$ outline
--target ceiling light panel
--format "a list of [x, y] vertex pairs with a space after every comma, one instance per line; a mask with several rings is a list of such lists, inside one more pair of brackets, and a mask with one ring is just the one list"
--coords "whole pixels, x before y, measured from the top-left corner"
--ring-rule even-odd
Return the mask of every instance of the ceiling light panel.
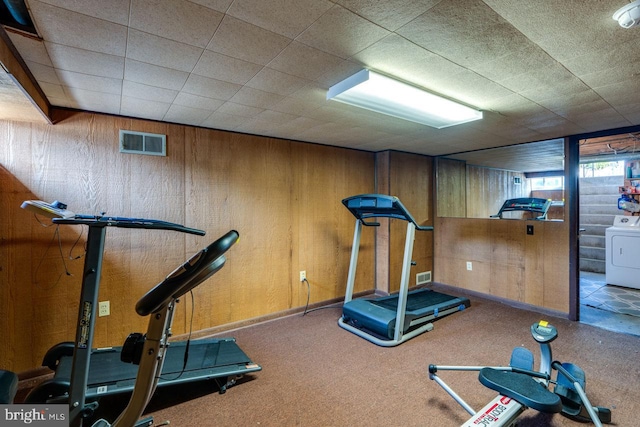
[[364, 69], [331, 87], [327, 93], [327, 98], [380, 113], [440, 129], [476, 120], [482, 119], [482, 112], [456, 102], [428, 92], [416, 87], [369, 70]]

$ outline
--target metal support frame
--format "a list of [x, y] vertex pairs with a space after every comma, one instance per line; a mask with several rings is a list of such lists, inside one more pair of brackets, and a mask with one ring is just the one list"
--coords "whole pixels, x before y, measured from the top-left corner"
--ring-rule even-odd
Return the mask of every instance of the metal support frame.
[[96, 223], [95, 225], [89, 226], [86, 255], [81, 294], [75, 343], [70, 381], [69, 398], [70, 409], [69, 416], [70, 427], [78, 427], [82, 425], [82, 420], [86, 415], [86, 411], [91, 411], [94, 405], [87, 406], [85, 402], [85, 396], [89, 373], [95, 322], [97, 311], [103, 253], [106, 229], [107, 223]]
[[[394, 340], [384, 340], [374, 336], [345, 322], [342, 317], [338, 320], [339, 326], [379, 346], [388, 347], [396, 346], [422, 333], [429, 331], [433, 329], [433, 324], [429, 322], [407, 333], [403, 333], [410, 275], [411, 261], [416, 227], [413, 222], [407, 222], [407, 227], [401, 280], [398, 298], [398, 304], [396, 314], [394, 336]], [[356, 274], [357, 262], [362, 231], [362, 222], [357, 218], [355, 226], [353, 242], [344, 303], [346, 303], [352, 300]]]

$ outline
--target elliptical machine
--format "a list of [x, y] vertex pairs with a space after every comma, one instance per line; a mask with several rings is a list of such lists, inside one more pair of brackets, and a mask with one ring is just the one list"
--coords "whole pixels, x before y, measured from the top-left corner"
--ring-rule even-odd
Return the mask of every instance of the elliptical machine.
[[[533, 339], [540, 344], [540, 366], [538, 371], [534, 371], [534, 357], [532, 352], [522, 347], [517, 347], [513, 350], [509, 366], [488, 367], [484, 366], [445, 366], [429, 365], [429, 378], [435, 381], [472, 416], [462, 427], [483, 426], [508, 427], [515, 426], [518, 418], [528, 407], [546, 413], [560, 413], [569, 418], [582, 422], [591, 422], [600, 427], [611, 422], [611, 409], [591, 405], [585, 391], [586, 381], [584, 372], [578, 365], [553, 361], [550, 343], [558, 337], [557, 328], [545, 321], [533, 323], [530, 329]], [[460, 371], [479, 371], [479, 381], [485, 386], [500, 394], [479, 411], [474, 410], [438, 376], [436, 372], [445, 370]], [[552, 379], [553, 370], [558, 371], [555, 380]], [[549, 389], [550, 384], [554, 384], [553, 390]]]

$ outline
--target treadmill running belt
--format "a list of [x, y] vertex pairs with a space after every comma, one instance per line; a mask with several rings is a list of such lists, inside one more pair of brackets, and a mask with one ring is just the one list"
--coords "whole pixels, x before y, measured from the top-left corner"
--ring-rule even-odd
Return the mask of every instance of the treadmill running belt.
[[[192, 340], [189, 349], [189, 356], [185, 372], [194, 371], [216, 367], [231, 365], [251, 363], [247, 355], [239, 348], [234, 339], [199, 339]], [[88, 385], [95, 385], [106, 384], [135, 379], [138, 369], [137, 365], [121, 362], [120, 357], [120, 348], [116, 347], [112, 349], [101, 349], [92, 351], [91, 368], [89, 374]], [[182, 371], [184, 362], [184, 354], [186, 345], [186, 341], [175, 341], [169, 346], [162, 371], [162, 375], [178, 374]], [[69, 378], [71, 374], [72, 357], [66, 357], [61, 360], [55, 375], [64, 378]]]
[[[459, 299], [456, 297], [429, 290], [421, 290], [408, 293], [406, 308], [406, 312], [414, 311], [441, 304], [446, 302], [446, 301]], [[376, 305], [393, 311], [397, 311], [398, 297], [396, 294], [395, 296], [378, 299], [370, 300], [371, 303]]]

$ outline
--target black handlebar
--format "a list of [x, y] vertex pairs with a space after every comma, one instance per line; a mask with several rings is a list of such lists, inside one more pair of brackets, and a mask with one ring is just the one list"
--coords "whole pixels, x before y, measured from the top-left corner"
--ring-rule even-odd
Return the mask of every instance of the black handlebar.
[[160, 220], [137, 218], [118, 217], [102, 216], [103, 217], [84, 215], [77, 215], [72, 218], [53, 218], [52, 221], [57, 224], [80, 225], [86, 225], [90, 227], [105, 227], [110, 226], [124, 228], [153, 229], [171, 230], [190, 234], [201, 235], [206, 235], [205, 231], [188, 227], [178, 224]]
[[142, 317], [158, 311], [166, 306], [170, 301], [183, 295], [197, 286], [219, 270], [224, 264], [226, 260], [224, 253], [240, 239], [237, 231], [231, 230], [192, 257], [167, 276], [164, 280], [149, 291], [136, 303], [136, 312]]
[[366, 220], [371, 218], [384, 217], [399, 219], [413, 223], [417, 230], [433, 230], [433, 226], [420, 226], [397, 197], [380, 194], [363, 194], [342, 199], [342, 203], [364, 226], [379, 226], [379, 222], [367, 222]]

